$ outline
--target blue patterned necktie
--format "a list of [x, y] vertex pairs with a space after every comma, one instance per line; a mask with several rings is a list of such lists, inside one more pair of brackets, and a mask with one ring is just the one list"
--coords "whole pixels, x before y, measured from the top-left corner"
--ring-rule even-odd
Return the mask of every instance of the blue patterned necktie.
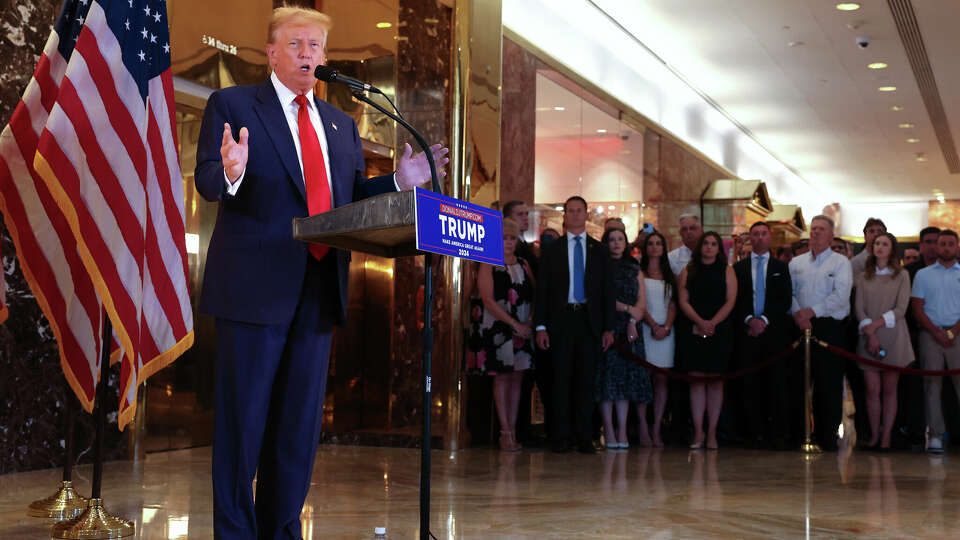
[[574, 300], [578, 303], [585, 303], [584, 273], [585, 259], [580, 236], [574, 237], [576, 243], [574, 247], [573, 262], [574, 269], [573, 278], [573, 284]]
[[765, 276], [763, 272], [763, 258], [759, 256], [755, 258], [756, 264], [756, 268], [754, 308], [754, 313], [755, 317], [759, 317], [763, 314], [763, 310], [765, 303]]

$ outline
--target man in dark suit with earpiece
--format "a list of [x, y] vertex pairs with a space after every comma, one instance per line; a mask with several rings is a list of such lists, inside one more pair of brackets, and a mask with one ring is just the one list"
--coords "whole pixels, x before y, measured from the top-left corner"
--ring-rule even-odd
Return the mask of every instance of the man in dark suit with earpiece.
[[[769, 249], [771, 237], [769, 224], [763, 221], [752, 224], [749, 234], [753, 253], [734, 265], [738, 286], [734, 320], [738, 330], [737, 344], [740, 367], [748, 367], [764, 361], [788, 346], [793, 324], [789, 312], [792, 299], [792, 284], [787, 264], [772, 256]], [[748, 431], [748, 444], [759, 447], [786, 448], [790, 425], [794, 418], [789, 412], [792, 403], [789, 390], [791, 378], [784, 360], [764, 369], [752, 373], [744, 378], [742, 396]]]

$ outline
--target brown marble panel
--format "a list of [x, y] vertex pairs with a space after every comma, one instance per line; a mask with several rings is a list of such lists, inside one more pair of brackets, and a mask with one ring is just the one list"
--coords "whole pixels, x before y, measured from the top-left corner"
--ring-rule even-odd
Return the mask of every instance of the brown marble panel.
[[678, 218], [683, 213], [691, 213], [700, 214], [700, 197], [711, 181], [721, 178], [730, 178], [729, 174], [669, 138], [658, 133], [654, 127], [644, 133], [644, 198], [647, 206], [644, 210], [644, 221], [651, 221], [665, 236], [671, 249], [679, 247]]
[[948, 228], [954, 230], [960, 229], [960, 200], [955, 199], [953, 200], [947, 200], [942, 203], [938, 201], [930, 201], [928, 215], [929, 225], [941, 228]]
[[[408, 122], [419, 130], [428, 142], [448, 142], [450, 99], [452, 10], [432, 0], [400, 0], [399, 5], [399, 40], [397, 64], [397, 104]], [[390, 360], [390, 428], [399, 428], [419, 424], [422, 420], [422, 396], [420, 331], [422, 327], [424, 271], [423, 257], [396, 259], [394, 272], [395, 288], [393, 322], [393, 345]], [[450, 335], [439, 331], [435, 340], [432, 372], [433, 380], [435, 433], [443, 433], [443, 406], [438, 406], [437, 397], [447, 393], [456, 359], [443, 352], [449, 350]], [[434, 288], [433, 325], [438, 328], [449, 314], [443, 301], [449, 280], [436, 256], [434, 262]], [[398, 131], [398, 146], [408, 143], [415, 147], [415, 141], [406, 133]], [[443, 191], [450, 193], [448, 180]]]
[[501, 103], [501, 171], [500, 196], [501, 205], [509, 200], [522, 200], [532, 205], [534, 199], [535, 148], [536, 138], [536, 79], [538, 60], [535, 56], [509, 39], [503, 38], [503, 55]]
[[[9, 319], [0, 328], [0, 434], [0, 473], [62, 466], [64, 458], [64, 413], [67, 407], [80, 407], [75, 401], [67, 399], [57, 346], [51, 330], [23, 276], [12, 240], [4, 226], [2, 233], [3, 272], [8, 288]], [[23, 1], [0, 0], [0, 56], [5, 64], [0, 77], [0, 126], [6, 126], [34, 70], [61, 4], [60, 0]], [[77, 417], [75, 448], [82, 461], [89, 462], [94, 434], [92, 416], [82, 412]], [[108, 425], [105, 449], [108, 460], [124, 458], [127, 449], [122, 434]], [[111, 372], [108, 417], [115, 427], [118, 389], [115, 373]], [[56, 484], [50, 483], [51, 493]]]

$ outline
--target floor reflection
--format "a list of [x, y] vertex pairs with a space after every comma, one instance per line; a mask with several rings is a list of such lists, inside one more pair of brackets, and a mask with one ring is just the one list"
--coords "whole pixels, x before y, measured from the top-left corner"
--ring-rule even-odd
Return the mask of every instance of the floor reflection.
[[[543, 537], [658, 538], [800, 538], [804, 537], [939, 538], [960, 537], [960, 460], [951, 455], [932, 457], [920, 454], [861, 453], [847, 448], [809, 460], [794, 452], [768, 452], [728, 449], [709, 451], [637, 448], [593, 456], [526, 451], [512, 454], [483, 449], [434, 453], [431, 528], [437, 538]], [[385, 526], [391, 538], [415, 538], [418, 533], [419, 454], [417, 450], [363, 447], [323, 446], [319, 452], [310, 494], [302, 513], [303, 539], [372, 537], [373, 527]], [[140, 539], [212, 538], [212, 521], [209, 448], [151, 454], [140, 468], [125, 462], [106, 465], [104, 496], [108, 511], [135, 521]], [[49, 526], [24, 514], [27, 503], [51, 493], [59, 481], [59, 471], [49, 470], [0, 476], [0, 539], [49, 538]], [[75, 482], [81, 493], [89, 492], [90, 467], [78, 467]]]

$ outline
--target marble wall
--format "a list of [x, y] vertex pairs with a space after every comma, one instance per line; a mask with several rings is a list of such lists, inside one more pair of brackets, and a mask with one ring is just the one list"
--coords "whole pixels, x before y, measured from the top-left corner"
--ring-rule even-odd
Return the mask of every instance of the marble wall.
[[540, 62], [532, 53], [510, 40], [504, 37], [502, 53], [502, 75], [503, 86], [501, 96], [501, 165], [500, 198], [501, 204], [511, 200], [522, 200], [532, 205], [534, 197], [536, 118], [536, 75]]
[[679, 234], [678, 217], [684, 213], [693, 213], [700, 215], [700, 197], [711, 182], [716, 179], [729, 178], [729, 174], [669, 138], [658, 133], [655, 128], [648, 128], [644, 135], [644, 198], [646, 206], [643, 215], [643, 220], [653, 223], [667, 238], [670, 249], [678, 248], [681, 244]]
[[[452, 9], [434, 0], [400, 0], [397, 88], [397, 104], [408, 122], [417, 128], [429, 143], [442, 142], [446, 144], [450, 126], [451, 61]], [[409, 257], [395, 260], [395, 303], [393, 331], [393, 350], [389, 361], [391, 370], [390, 411], [391, 429], [420, 425], [423, 415], [421, 370], [422, 350], [419, 333], [423, 325], [424, 272], [423, 257]], [[433, 392], [435, 396], [445, 395], [445, 386], [452, 383], [455, 359], [443, 353], [450, 349], [450, 336], [438, 332], [435, 342], [433, 360]], [[442, 273], [439, 257], [434, 257], [434, 304], [432, 317], [434, 328], [450, 314], [443, 300], [450, 278]], [[437, 424], [434, 433], [443, 433], [444, 410], [435, 398], [432, 418]], [[417, 144], [408, 134], [399, 130], [397, 135], [400, 148], [404, 143]]]
[[[24, 279], [12, 240], [5, 226], [2, 230], [3, 273], [8, 286], [7, 297], [10, 316], [6, 323], [0, 326], [0, 428], [0, 473], [61, 466], [64, 459], [64, 413], [68, 407], [80, 407], [66, 392], [56, 343], [49, 326]], [[0, 125], [6, 126], [33, 72], [61, 5], [61, 0], [0, 0], [0, 58], [5, 59], [0, 79]], [[81, 462], [89, 462], [92, 456], [93, 424], [91, 415], [80, 413], [77, 418], [75, 448]], [[118, 459], [127, 455], [124, 436], [108, 425], [106, 445], [107, 459]], [[111, 396], [108, 402], [108, 417], [115, 425], [117, 405], [117, 377], [114, 369], [111, 375]]]
[[930, 201], [928, 215], [929, 221], [929, 225], [938, 227], [942, 229], [947, 228], [955, 231], [960, 230], [960, 200], [956, 199], [947, 200], [942, 203], [938, 201]]

